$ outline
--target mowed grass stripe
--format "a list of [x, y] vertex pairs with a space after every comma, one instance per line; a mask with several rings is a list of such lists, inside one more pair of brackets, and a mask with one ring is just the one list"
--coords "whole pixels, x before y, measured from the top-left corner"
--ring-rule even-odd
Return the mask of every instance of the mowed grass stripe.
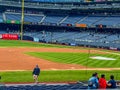
[[[59, 53], [52, 53], [54, 54], [49, 53], [48, 56], [51, 57], [55, 58], [55, 60], [57, 63], [59, 59], [61, 62], [62, 63], [69, 63], [71, 60], [70, 56], [66, 55], [66, 54], [63, 56], [59, 56]], [[68, 59], [68, 57], [69, 57], [69, 58]]]
[[[78, 53], [74, 53], [68, 56], [68, 59], [71, 59], [69, 60], [69, 63], [76, 64], [80, 61], [79, 54]], [[82, 59], [82, 58], [81, 59]], [[82, 61], [82, 60], [81, 60]]]
[[64, 53], [48, 52], [28, 52], [27, 54], [37, 57], [42, 58], [46, 60], [49, 60], [55, 62], [63, 63], [76, 64], [82, 65], [90, 67], [96, 67], [101, 68], [108, 67], [112, 68], [112, 67], [116, 68], [114, 67], [120, 67], [120, 64], [118, 63], [120, 60], [118, 57], [119, 57], [118, 55], [108, 54], [92, 54], [88, 55], [91, 57], [95, 56], [99, 56], [104, 57], [117, 59], [113, 61], [109, 60], [111, 61], [107, 60], [98, 60], [89, 58], [87, 53]]
[[70, 46], [66, 46], [53, 44], [48, 44], [40, 43], [29, 41], [13, 40], [0, 40], [0, 47], [51, 47], [55, 48], [53, 47], [62, 48], [73, 48]]
[[[111, 74], [115, 76], [115, 80], [120, 80], [120, 73], [119, 69], [118, 71], [112, 70], [114, 71], [87, 71], [87, 74], [86, 71], [74, 70], [66, 70], [62, 71], [64, 70], [60, 71], [58, 70], [56, 71], [41, 71], [41, 73], [39, 77], [39, 82], [67, 82], [76, 81], [74, 82], [79, 81], [89, 81], [87, 80], [91, 77], [92, 73], [97, 72], [99, 77], [102, 75], [100, 74], [105, 74], [106, 76], [106, 80], [110, 80], [110, 78], [109, 78]], [[12, 82], [10, 83], [15, 82], [22, 82], [20, 83], [25, 82], [34, 82], [32, 75], [32, 71], [16, 71], [14, 72], [0, 72], [0, 76], [2, 77], [1, 82], [1, 83], [10, 82], [8, 83]]]

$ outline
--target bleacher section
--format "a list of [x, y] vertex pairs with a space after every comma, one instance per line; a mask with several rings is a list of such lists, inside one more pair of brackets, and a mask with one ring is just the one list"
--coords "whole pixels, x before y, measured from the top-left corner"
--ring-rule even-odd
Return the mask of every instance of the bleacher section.
[[65, 16], [46, 16], [46, 17], [43, 21], [43, 22], [48, 23], [54, 23], [58, 24]]
[[110, 16], [106, 17], [101, 20], [100, 20], [94, 24], [96, 24], [100, 25], [99, 24], [110, 26], [117, 26], [118, 23], [120, 23], [120, 16]]
[[[74, 27], [76, 27], [76, 24], [85, 24], [87, 28], [88, 27], [96, 27], [98, 25], [104, 25], [106, 27], [111, 28], [115, 28], [120, 27], [120, 18], [119, 14], [118, 16], [114, 16], [102, 15], [104, 16], [97, 15], [99, 16], [95, 15], [87, 15], [89, 16], [85, 15], [73, 15], [75, 16], [71, 15], [47, 15], [31, 14], [25, 14], [24, 19], [25, 22], [34, 22], [39, 24], [40, 22], [40, 24], [49, 25], [59, 25], [64, 24], [62, 25], [67, 26], [67, 24], [71, 24]], [[16, 20], [21, 21], [21, 14], [19, 13], [5, 13], [6, 17], [6, 20]], [[1, 19], [1, 15], [0, 13], [0, 17]]]
[[82, 20], [81, 20], [78, 22], [76, 23], [80, 23], [87, 24], [88, 27], [89, 25], [89, 27], [95, 24], [97, 23], [95, 22], [98, 22], [106, 17], [96, 16], [89, 16], [87, 17]]
[[31, 15], [25, 15], [24, 20], [26, 22], [40, 22], [43, 17], [43, 16]]
[[[35, 23], [42, 21], [40, 20], [44, 17], [41, 15], [37, 15], [29, 14], [25, 14], [24, 19], [25, 22], [37, 22]], [[7, 13], [5, 14], [6, 16], [6, 20], [16, 20], [21, 21], [21, 14], [19, 13]]]
[[62, 23], [70, 24], [75, 25], [75, 23], [76, 23], [80, 20], [81, 20], [86, 16], [67, 16], [69, 17], [65, 19]]
[[102, 47], [113, 47], [120, 48], [119, 43], [120, 45], [119, 39], [120, 41], [120, 35], [118, 34], [101, 33], [97, 32], [96, 33], [94, 32], [86, 32], [88, 31], [76, 32], [73, 31], [69, 32], [50, 32], [44, 31], [44, 34], [43, 31], [40, 32], [31, 32], [33, 33], [28, 32], [24, 33], [24, 35], [29, 36], [34, 38], [38, 38], [40, 42], [41, 41], [48, 42], [58, 43], [62, 43], [70, 45], [72, 44], [77, 45], [81, 45], [85, 46], [88, 45]]

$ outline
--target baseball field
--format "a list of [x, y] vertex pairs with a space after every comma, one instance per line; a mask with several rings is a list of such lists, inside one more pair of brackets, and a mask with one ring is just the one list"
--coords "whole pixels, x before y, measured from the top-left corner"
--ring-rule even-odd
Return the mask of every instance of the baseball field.
[[39, 77], [39, 82], [70, 82], [83, 81], [87, 81], [90, 76], [91, 76], [93, 72], [98, 72], [99, 76], [102, 74], [104, 74], [106, 75], [106, 79], [109, 80], [109, 76], [112, 74], [115, 75], [115, 79], [118, 80], [120, 80], [120, 52], [116, 51], [100, 49], [90, 48], [82, 47], [68, 46], [49, 44], [38, 43], [25, 41], [0, 40], [0, 76], [2, 77], [0, 81], [0, 82], [7, 83], [19, 83], [29, 82], [33, 82], [32, 75], [32, 71], [36, 64], [38, 64], [41, 69], [41, 73]]

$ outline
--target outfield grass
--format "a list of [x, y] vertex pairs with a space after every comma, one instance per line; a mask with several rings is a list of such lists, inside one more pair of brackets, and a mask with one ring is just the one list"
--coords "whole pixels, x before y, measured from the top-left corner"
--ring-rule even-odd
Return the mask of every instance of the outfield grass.
[[0, 40], [0, 47], [52, 47], [65, 48], [69, 48], [70, 46], [59, 45], [51, 44], [47, 44], [34, 42], [27, 41], [13, 40]]
[[[92, 54], [88, 55], [87, 53], [61, 53], [57, 52], [59, 53], [53, 52], [30, 52], [26, 53], [30, 55], [33, 56], [47, 60], [49, 60], [55, 62], [64, 63], [73, 64], [77, 64], [90, 67], [105, 68], [116, 68], [120, 67], [120, 60], [119, 55], [109, 54]], [[111, 61], [105, 60], [99, 60], [88, 58], [91, 57], [94, 56], [100, 56], [109, 58], [113, 58], [117, 60], [109, 60]]]
[[[41, 73], [39, 77], [39, 82], [73, 82], [82, 81], [86, 81], [91, 77], [92, 73], [97, 72], [98, 72], [99, 78], [101, 74], [105, 74], [106, 75], [106, 79], [109, 80], [109, 77], [111, 74], [114, 75], [116, 80], [120, 80], [120, 71], [83, 71], [77, 70], [79, 71], [75, 70], [69, 70], [65, 71], [41, 71]], [[10, 82], [8, 83], [19, 82], [34, 82], [32, 76], [32, 71], [20, 71], [18, 72], [0, 72], [0, 74], [2, 78], [0, 81], [3, 83], [6, 83]]]
[[52, 44], [40, 43], [29, 41], [13, 40], [1, 40], [0, 38], [0, 47], [51, 47], [55, 48], [53, 47], [58, 48], [68, 48], [79, 49], [83, 50], [81, 49], [85, 50], [84, 49], [88, 50], [92, 49], [90, 50], [98, 50], [104, 52], [111, 52], [112, 54], [112, 52], [116, 53], [120, 53], [120, 52], [117, 52], [112, 50], [108, 50], [93, 48], [82, 47], [72, 46], [60, 45]]

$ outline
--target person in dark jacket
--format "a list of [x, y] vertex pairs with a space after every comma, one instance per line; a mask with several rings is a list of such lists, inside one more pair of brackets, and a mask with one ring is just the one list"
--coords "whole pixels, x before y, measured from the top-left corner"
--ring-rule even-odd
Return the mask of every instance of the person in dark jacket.
[[108, 81], [108, 88], [114, 89], [117, 88], [116, 83], [115, 79], [114, 81], [114, 76], [112, 74], [110, 77], [110, 81]]
[[40, 74], [40, 69], [38, 65], [35, 65], [37, 66], [33, 69], [33, 73], [31, 74], [33, 74], [33, 78], [36, 84], [37, 82], [38, 84], [38, 77]]

